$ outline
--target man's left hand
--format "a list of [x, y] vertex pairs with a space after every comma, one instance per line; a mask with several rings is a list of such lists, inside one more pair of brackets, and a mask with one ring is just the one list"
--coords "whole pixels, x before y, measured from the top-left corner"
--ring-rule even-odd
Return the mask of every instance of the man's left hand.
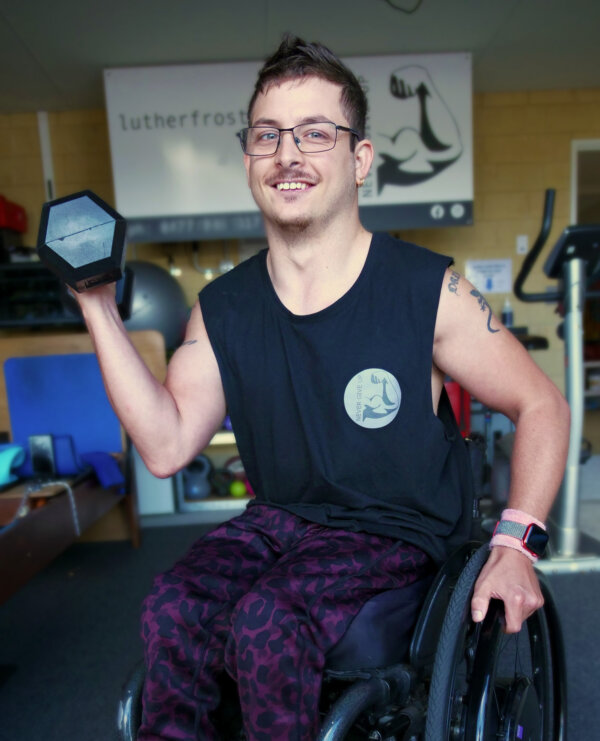
[[503, 600], [505, 615], [505, 633], [516, 633], [520, 631], [523, 622], [541, 606], [544, 602], [538, 580], [533, 568], [533, 564], [525, 555], [514, 549], [502, 546], [495, 546], [491, 551], [489, 557], [476, 582], [471, 605], [472, 620], [479, 623], [485, 618], [491, 598]]

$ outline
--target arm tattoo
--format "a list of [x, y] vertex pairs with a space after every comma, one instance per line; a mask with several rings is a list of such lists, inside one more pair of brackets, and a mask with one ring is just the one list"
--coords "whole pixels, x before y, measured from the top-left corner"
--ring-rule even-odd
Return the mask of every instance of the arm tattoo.
[[451, 271], [450, 280], [448, 286], [448, 290], [458, 296], [458, 287], [460, 278], [460, 274], [455, 271]]
[[474, 289], [469, 293], [477, 298], [480, 308], [482, 312], [488, 311], [487, 329], [491, 333], [495, 333], [501, 331], [498, 329], [492, 329], [490, 325], [493, 314], [491, 308], [486, 300], [482, 294], [478, 291]]
[[182, 343], [182, 346], [187, 345], [191, 345], [196, 343], [198, 341], [194, 339], [192, 340], [187, 340]]

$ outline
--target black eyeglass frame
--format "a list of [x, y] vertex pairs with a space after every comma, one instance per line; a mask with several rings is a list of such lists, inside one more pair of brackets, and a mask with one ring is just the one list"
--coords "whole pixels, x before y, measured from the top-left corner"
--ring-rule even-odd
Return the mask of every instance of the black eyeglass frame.
[[[239, 139], [243, 152], [248, 156], [273, 156], [278, 151], [282, 137], [282, 133], [290, 131], [294, 141], [299, 151], [305, 154], [316, 154], [333, 150], [337, 143], [337, 135], [338, 131], [342, 131], [355, 135], [359, 141], [361, 138], [360, 133], [355, 129], [341, 125], [337, 125], [330, 121], [314, 121], [316, 122], [303, 123], [287, 128], [281, 128], [273, 126], [254, 126], [246, 127], [235, 134]], [[310, 151], [305, 151], [300, 148], [299, 140], [294, 135], [294, 129], [304, 126], [315, 124], [323, 124], [323, 123], [335, 125], [336, 136], [332, 146], [325, 149]], [[246, 148], [247, 132], [251, 129], [266, 129], [278, 131], [278, 138], [276, 147], [274, 151], [268, 154], [256, 153], [247, 153]]]

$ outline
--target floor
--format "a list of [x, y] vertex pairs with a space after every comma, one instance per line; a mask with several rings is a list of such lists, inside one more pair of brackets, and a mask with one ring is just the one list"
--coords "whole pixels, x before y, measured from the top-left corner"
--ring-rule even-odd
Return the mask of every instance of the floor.
[[[0, 608], [0, 668], [12, 667], [0, 685], [0, 741], [109, 741], [116, 738], [116, 711], [123, 681], [142, 653], [138, 624], [141, 602], [148, 591], [153, 575], [172, 564], [200, 533], [197, 526], [146, 528], [140, 549], [133, 549], [128, 542], [80, 543], [73, 546]], [[569, 703], [569, 741], [598, 741], [597, 708], [600, 691], [600, 642], [597, 638], [600, 609], [600, 573], [552, 574], [550, 580], [559, 609], [566, 644]], [[600, 479], [593, 461], [579, 511], [582, 531], [600, 540]]]

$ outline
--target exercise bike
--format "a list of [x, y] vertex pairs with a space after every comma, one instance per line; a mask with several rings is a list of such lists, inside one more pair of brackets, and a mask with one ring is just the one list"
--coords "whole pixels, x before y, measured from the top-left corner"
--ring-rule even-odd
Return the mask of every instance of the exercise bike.
[[586, 298], [600, 298], [600, 291], [593, 291], [590, 287], [600, 279], [600, 224], [588, 224], [569, 226], [564, 229], [544, 264], [544, 271], [547, 277], [558, 280], [557, 289], [536, 293], [526, 292], [523, 287], [546, 243], [551, 228], [556, 191], [548, 188], [545, 197], [541, 229], [530, 251], [525, 258], [514, 284], [514, 294], [524, 302], [556, 302], [564, 305], [564, 320], [561, 331], [564, 342], [566, 377], [566, 397], [571, 410], [571, 424], [568, 455], [565, 475], [549, 524], [556, 545], [554, 555], [539, 564], [539, 568], [548, 573], [583, 571], [596, 571], [600, 569], [600, 544], [579, 532], [579, 489], [584, 409], [584, 384], [583, 309]]

